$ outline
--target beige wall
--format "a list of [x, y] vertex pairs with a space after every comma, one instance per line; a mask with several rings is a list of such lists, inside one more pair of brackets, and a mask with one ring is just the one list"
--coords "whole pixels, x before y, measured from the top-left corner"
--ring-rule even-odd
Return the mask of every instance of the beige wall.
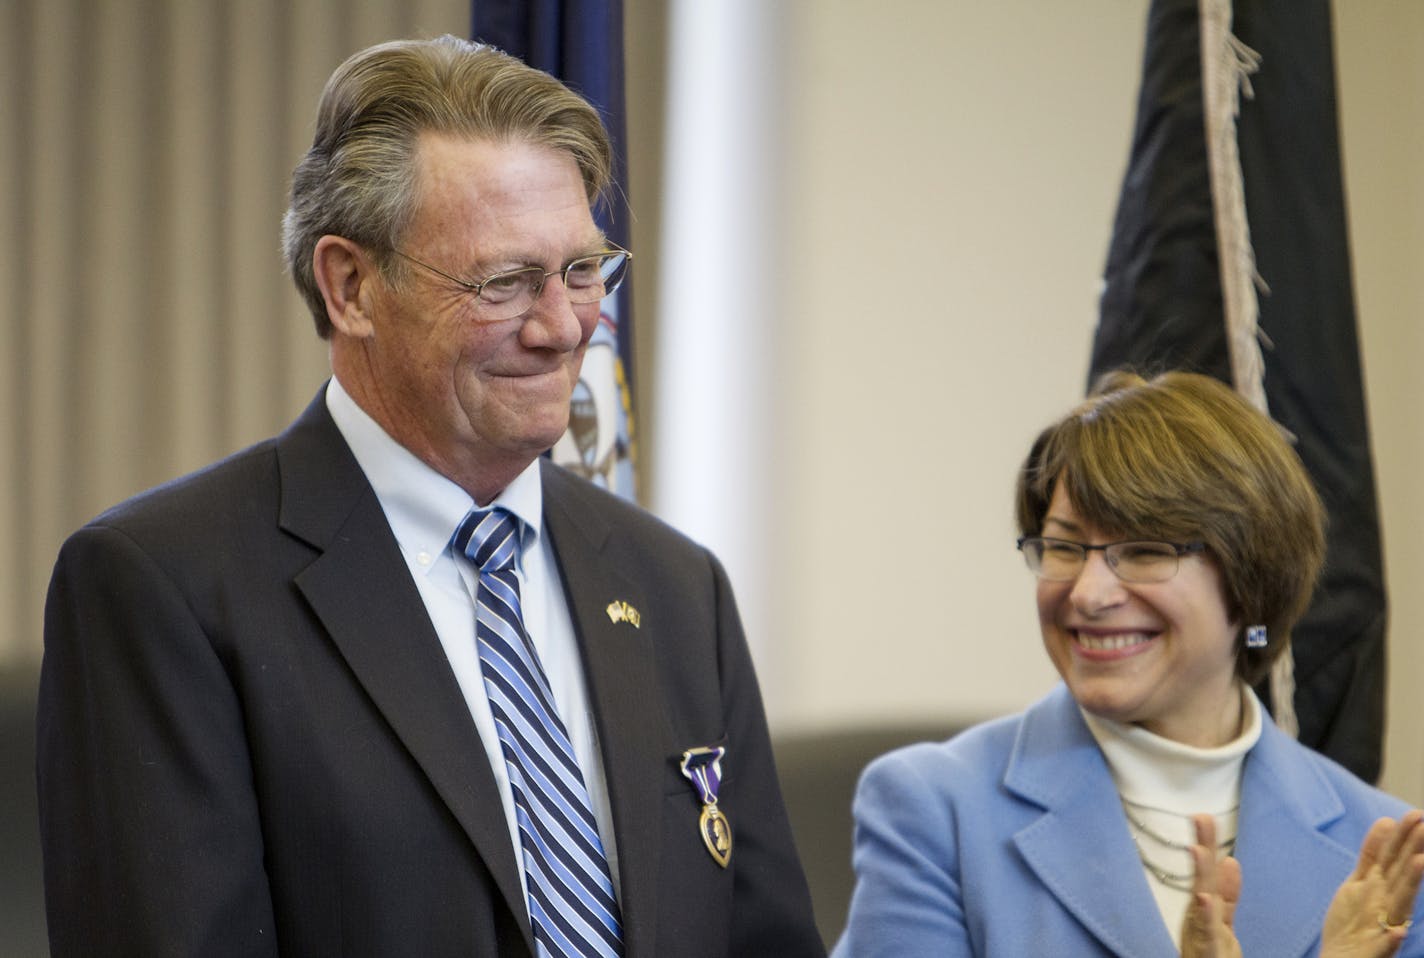
[[[1036, 429], [1082, 394], [1100, 274], [1128, 145], [1141, 53], [1146, 0], [953, 2], [803, 0], [786, 4], [784, 234], [782, 323], [771, 337], [780, 371], [771, 413], [779, 452], [764, 469], [778, 517], [770, 535], [775, 601], [758, 648], [774, 722], [781, 729], [986, 716], [1018, 709], [1055, 679], [1038, 643], [1029, 579], [1012, 547], [1010, 495], [1014, 469]], [[1386, 785], [1417, 803], [1424, 802], [1424, 714], [1417, 691], [1424, 669], [1422, 580], [1424, 576], [1424, 437], [1418, 369], [1424, 358], [1419, 271], [1424, 207], [1424, 4], [1354, 0], [1337, 5], [1340, 88], [1357, 285], [1393, 612]], [[865, 513], [878, 521], [878, 557], [851, 560], [847, 516]]]
[[1424, 269], [1420, 269], [1424, 248], [1424, 3], [1383, 0], [1351, 0], [1336, 4], [1337, 64], [1354, 268], [1390, 600], [1388, 734], [1383, 785], [1416, 804], [1424, 805], [1424, 587], [1424, 386]]
[[[1046, 690], [1054, 674], [1037, 646], [1031, 582], [1013, 548], [1010, 500], [1014, 470], [1035, 431], [1082, 392], [1100, 274], [1134, 100], [1142, 15], [1141, 4], [834, 3], [835, 16], [815, 15], [821, 4], [802, 3], [788, 68], [786, 325], [780, 332], [783, 454], [773, 465], [783, 524], [777, 535], [786, 582], [775, 632], [794, 645], [773, 651], [776, 714], [787, 722], [830, 723], [989, 716], [1016, 708]], [[846, 524], [833, 518], [851, 509], [870, 510], [881, 522], [878, 560], [850, 563]], [[853, 608], [838, 599], [862, 595]]]

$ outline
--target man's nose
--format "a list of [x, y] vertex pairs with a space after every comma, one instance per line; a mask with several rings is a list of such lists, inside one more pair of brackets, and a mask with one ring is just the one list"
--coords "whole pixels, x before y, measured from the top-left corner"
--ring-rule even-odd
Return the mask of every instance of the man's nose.
[[520, 332], [521, 342], [529, 348], [542, 348], [565, 352], [574, 350], [591, 336], [599, 314], [600, 304], [581, 304], [576, 307], [570, 300], [561, 274], [555, 273], [548, 276], [538, 294], [535, 302], [526, 315]]

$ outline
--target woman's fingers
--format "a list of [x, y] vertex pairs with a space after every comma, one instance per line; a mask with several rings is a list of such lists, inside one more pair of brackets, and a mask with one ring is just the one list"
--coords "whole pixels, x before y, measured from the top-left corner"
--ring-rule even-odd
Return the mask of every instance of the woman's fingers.
[[1401, 940], [1407, 932], [1416, 899], [1424, 873], [1424, 813], [1416, 809], [1407, 813], [1396, 822], [1390, 822], [1391, 830], [1378, 863], [1383, 873], [1386, 884], [1386, 905], [1379, 923], [1395, 934], [1394, 929], [1403, 928], [1396, 933]]
[[1210, 815], [1194, 816], [1197, 841], [1189, 850], [1193, 861], [1194, 875], [1191, 899], [1183, 922], [1181, 955], [1185, 958], [1240, 958], [1240, 948], [1232, 930], [1232, 921], [1241, 886], [1241, 871], [1238, 863], [1230, 858], [1218, 861], [1216, 855], [1215, 821]]
[[1239, 899], [1242, 885], [1242, 874], [1240, 864], [1235, 858], [1227, 857], [1217, 862], [1217, 881], [1222, 909], [1221, 922], [1229, 929], [1234, 928], [1234, 912]]

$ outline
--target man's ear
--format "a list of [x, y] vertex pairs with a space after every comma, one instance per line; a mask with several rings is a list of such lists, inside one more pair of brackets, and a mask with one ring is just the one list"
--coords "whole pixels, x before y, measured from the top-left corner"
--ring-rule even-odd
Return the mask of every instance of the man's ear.
[[375, 265], [362, 247], [346, 238], [325, 234], [317, 241], [313, 254], [314, 278], [324, 298], [328, 317], [338, 333], [355, 338], [367, 338], [375, 332], [370, 310], [374, 284], [377, 279]]

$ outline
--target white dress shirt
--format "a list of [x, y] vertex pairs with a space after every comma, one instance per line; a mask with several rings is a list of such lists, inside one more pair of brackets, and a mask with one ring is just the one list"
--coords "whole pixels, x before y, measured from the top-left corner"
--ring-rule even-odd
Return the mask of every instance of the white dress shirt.
[[[508, 773], [485, 690], [475, 641], [475, 602], [479, 571], [450, 545], [455, 530], [475, 504], [469, 494], [399, 444], [359, 407], [333, 376], [325, 394], [328, 409], [377, 496], [438, 635], [485, 748], [500, 794], [521, 879], [525, 885], [523, 856]], [[557, 710], [566, 727], [587, 787], [616, 893], [619, 887], [617, 855], [605, 776], [580, 653], [552, 546], [542, 529], [542, 488], [538, 461], [533, 462], [489, 504], [506, 508], [523, 522], [522, 549], [517, 567], [524, 624], [551, 686]]]

